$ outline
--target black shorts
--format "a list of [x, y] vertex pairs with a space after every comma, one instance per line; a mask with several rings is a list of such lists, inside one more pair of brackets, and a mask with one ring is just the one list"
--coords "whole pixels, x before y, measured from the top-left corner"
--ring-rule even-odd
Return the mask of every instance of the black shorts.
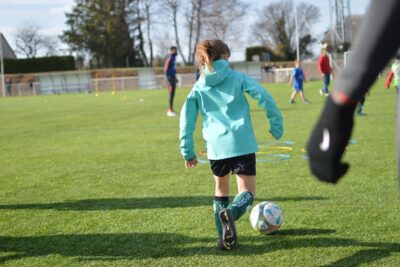
[[253, 154], [249, 154], [230, 158], [218, 160], [210, 160], [211, 165], [211, 169], [214, 175], [219, 177], [223, 177], [230, 173], [233, 174], [241, 174], [251, 176], [256, 176], [256, 160], [255, 153], [251, 153]]

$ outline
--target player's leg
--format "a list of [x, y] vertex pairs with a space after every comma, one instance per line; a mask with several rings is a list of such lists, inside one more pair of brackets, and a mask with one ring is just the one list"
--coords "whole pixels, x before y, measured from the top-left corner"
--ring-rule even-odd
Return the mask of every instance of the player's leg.
[[215, 195], [213, 203], [214, 213], [215, 222], [218, 234], [218, 239], [221, 240], [222, 238], [222, 229], [221, 222], [219, 217], [219, 213], [220, 213], [222, 209], [227, 208], [229, 204], [229, 191], [230, 187], [229, 182], [229, 174], [223, 177], [215, 176], [214, 175], [215, 183]]
[[169, 95], [169, 106], [170, 110], [174, 111], [173, 106], [174, 99], [176, 88], [176, 78], [175, 76], [171, 76], [170, 79], [169, 84], [170, 82]]
[[299, 94], [302, 100], [306, 103], [310, 103], [306, 98], [302, 89], [301, 91], [300, 89]]
[[327, 77], [326, 74], [323, 74], [323, 85], [321, 90], [320, 91], [320, 95], [325, 96], [327, 92], [327, 88], [326, 77]]
[[215, 196], [218, 197], [227, 197], [229, 196], [230, 188], [230, 175], [228, 174], [222, 177], [214, 175], [215, 185]]
[[294, 100], [297, 94], [296, 90], [294, 90], [291, 95], [289, 102], [291, 104], [295, 103], [295, 101]]
[[169, 76], [167, 77], [168, 81], [168, 85], [169, 101], [169, 108], [167, 112], [167, 115], [170, 116], [175, 116], [177, 115], [173, 108], [173, 103], [175, 94], [176, 86], [176, 77], [174, 76]]
[[251, 206], [254, 200], [256, 191], [256, 175], [249, 175], [237, 174], [236, 177], [237, 177], [238, 195], [237, 194], [228, 208], [231, 209], [235, 220], [238, 220]]
[[328, 89], [330, 82], [330, 74], [325, 74], [324, 77], [324, 92], [325, 96], [329, 94], [329, 89]]
[[218, 234], [217, 249], [222, 250], [227, 250], [231, 249], [236, 245], [237, 237], [235, 223], [233, 216], [231, 211], [227, 208], [229, 204], [229, 175], [223, 176], [225, 177], [214, 176], [216, 185], [215, 192], [214, 203], [213, 201], [214, 209], [214, 214], [215, 222]]
[[247, 175], [237, 174], [237, 179], [238, 189], [239, 193], [235, 197], [232, 202], [228, 207], [229, 208], [222, 209], [219, 215], [222, 227], [222, 238], [224, 245], [225, 249], [231, 249], [236, 246], [237, 242], [237, 236], [235, 224], [235, 221], [239, 219], [251, 206], [254, 200], [255, 191], [256, 183], [255, 184], [256, 179], [255, 175]]
[[229, 199], [230, 185], [229, 181], [231, 168], [226, 160], [210, 160], [211, 166], [212, 171], [214, 175], [215, 185], [215, 194], [213, 202], [213, 207], [215, 223], [218, 235], [217, 245], [217, 249], [223, 250], [227, 249], [225, 246], [223, 239], [224, 232], [223, 231], [223, 227], [221, 223], [220, 214], [222, 210], [228, 207], [229, 203]]
[[251, 206], [254, 200], [256, 188], [256, 160], [254, 152], [253, 154], [246, 155], [238, 157], [233, 166], [234, 173], [236, 173], [238, 190], [238, 196], [237, 194], [228, 208], [233, 211], [232, 212], [235, 220], [239, 219]]

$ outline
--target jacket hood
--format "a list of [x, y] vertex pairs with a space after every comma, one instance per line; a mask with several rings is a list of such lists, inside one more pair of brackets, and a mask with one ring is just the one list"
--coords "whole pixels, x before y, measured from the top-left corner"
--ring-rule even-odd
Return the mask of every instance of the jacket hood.
[[215, 69], [211, 72], [204, 66], [203, 65], [202, 71], [201, 80], [205, 85], [210, 86], [215, 86], [223, 82], [228, 75], [229, 75], [232, 70], [230, 67], [229, 62], [226, 60], [220, 59], [222, 60], [217, 60], [213, 62], [213, 69]]

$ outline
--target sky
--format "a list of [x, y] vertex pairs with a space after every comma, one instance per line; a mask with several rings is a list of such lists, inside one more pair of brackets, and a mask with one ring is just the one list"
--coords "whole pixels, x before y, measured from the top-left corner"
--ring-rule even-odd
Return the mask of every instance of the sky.
[[[42, 29], [42, 34], [53, 36], [58, 36], [66, 29], [65, 22], [65, 12], [69, 12], [74, 4], [74, 0], [0, 0], [0, 32], [2, 32], [12, 47], [15, 47], [14, 36], [17, 28], [31, 21], [39, 25]], [[321, 14], [320, 22], [313, 28], [313, 35], [320, 35], [329, 28], [329, 0], [295, 0], [295, 3], [304, 2], [312, 4], [320, 8]], [[250, 10], [247, 17], [247, 24], [251, 25], [255, 16], [251, 16], [252, 13], [256, 13], [260, 8], [271, 2], [276, 2], [276, 0], [243, 0], [250, 4]], [[350, 0], [352, 14], [364, 14], [369, 4], [370, 0]], [[232, 57], [236, 60], [242, 60], [244, 57], [244, 47], [234, 48]]]

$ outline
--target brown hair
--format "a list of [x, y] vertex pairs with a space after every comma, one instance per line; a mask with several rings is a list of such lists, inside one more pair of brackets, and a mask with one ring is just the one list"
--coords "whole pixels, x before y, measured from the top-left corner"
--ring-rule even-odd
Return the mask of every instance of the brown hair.
[[230, 50], [229, 48], [223, 41], [219, 40], [204, 40], [200, 42], [199, 42], [196, 47], [196, 57], [200, 73], [202, 70], [202, 66], [205, 65], [208, 70], [213, 71], [213, 67], [212, 62], [216, 60], [220, 59], [225, 55], [230, 56]]

